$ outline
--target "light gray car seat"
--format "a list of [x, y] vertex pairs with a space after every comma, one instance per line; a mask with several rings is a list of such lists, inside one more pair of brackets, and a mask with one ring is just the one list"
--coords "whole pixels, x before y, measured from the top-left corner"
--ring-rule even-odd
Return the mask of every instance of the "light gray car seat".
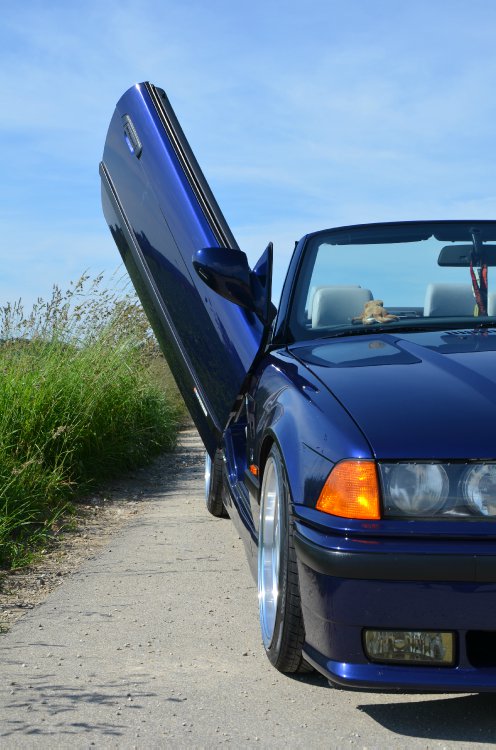
[[348, 286], [336, 287], [321, 287], [316, 289], [312, 302], [311, 315], [311, 322], [312, 328], [317, 328], [342, 324], [351, 324], [352, 318], [360, 316], [363, 311], [365, 303], [373, 299], [372, 292], [368, 289]]
[[424, 307], [424, 316], [450, 317], [463, 316], [469, 316], [473, 315], [475, 303], [472, 287], [470, 284], [456, 283], [432, 283], [427, 286]]

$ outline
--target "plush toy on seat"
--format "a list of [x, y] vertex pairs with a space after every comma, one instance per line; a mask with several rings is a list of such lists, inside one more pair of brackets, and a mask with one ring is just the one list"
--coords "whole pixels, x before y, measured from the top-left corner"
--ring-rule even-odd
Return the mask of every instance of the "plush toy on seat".
[[372, 300], [364, 303], [364, 309], [361, 315], [352, 319], [352, 323], [362, 323], [366, 325], [371, 324], [375, 322], [380, 323], [385, 323], [398, 320], [398, 317], [389, 313], [383, 306], [383, 300]]

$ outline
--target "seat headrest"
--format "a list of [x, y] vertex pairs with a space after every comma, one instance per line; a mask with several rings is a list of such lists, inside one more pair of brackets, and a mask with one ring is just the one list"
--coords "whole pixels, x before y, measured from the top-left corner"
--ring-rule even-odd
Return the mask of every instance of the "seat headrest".
[[473, 315], [475, 302], [471, 284], [455, 283], [442, 283], [436, 284], [432, 283], [427, 286], [424, 308], [424, 316], [436, 316], [440, 317], [459, 316], [466, 316]]
[[368, 289], [347, 286], [349, 287], [321, 287], [316, 290], [312, 303], [312, 313], [311, 318], [312, 328], [343, 324], [350, 324], [353, 318], [362, 314], [365, 303], [373, 299], [372, 292]]

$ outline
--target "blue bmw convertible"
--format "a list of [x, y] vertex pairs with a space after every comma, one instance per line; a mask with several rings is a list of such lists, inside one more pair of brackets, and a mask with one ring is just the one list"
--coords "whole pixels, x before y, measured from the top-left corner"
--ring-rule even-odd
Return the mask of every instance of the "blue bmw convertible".
[[496, 284], [491, 284], [496, 258], [496, 222], [475, 220], [386, 223], [348, 226], [309, 233], [296, 244], [277, 310], [271, 301], [272, 245], [268, 245], [257, 264], [250, 268], [215, 200], [164, 92], [148, 82], [133, 86], [119, 101], [109, 127], [101, 167], [103, 214], [206, 448], [205, 493], [207, 509], [216, 516], [229, 515], [241, 534], [258, 587], [261, 639], [270, 662], [283, 673], [315, 669], [342, 686], [455, 691], [496, 691]]

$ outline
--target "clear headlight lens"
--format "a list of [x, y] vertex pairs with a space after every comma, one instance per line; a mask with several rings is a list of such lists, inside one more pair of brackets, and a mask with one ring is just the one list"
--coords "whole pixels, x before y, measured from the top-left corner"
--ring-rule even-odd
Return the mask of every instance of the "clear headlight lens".
[[462, 494], [470, 509], [484, 516], [496, 516], [496, 464], [481, 464], [469, 467], [462, 476], [461, 483]]
[[381, 466], [385, 489], [385, 512], [389, 515], [425, 516], [432, 516], [445, 505], [449, 492], [449, 482], [447, 472], [441, 464], [418, 463], [404, 464], [400, 463]]
[[378, 463], [381, 483], [384, 517], [451, 518], [483, 518], [496, 520], [496, 462], [450, 463], [426, 462]]

